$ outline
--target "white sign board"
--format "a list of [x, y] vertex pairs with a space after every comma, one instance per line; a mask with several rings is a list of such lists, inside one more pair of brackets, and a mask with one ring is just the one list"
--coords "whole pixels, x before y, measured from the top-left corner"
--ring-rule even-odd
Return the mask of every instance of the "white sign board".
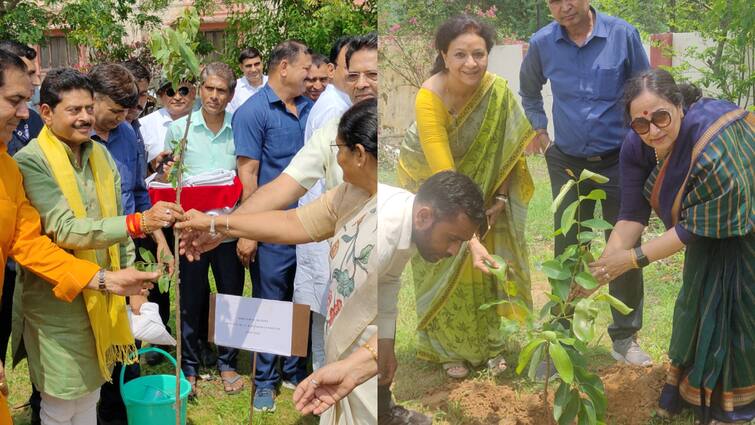
[[[215, 294], [211, 300], [210, 323], [210, 339], [217, 345], [257, 352], [288, 356], [295, 355], [306, 355], [308, 332], [309, 306], [296, 305], [291, 302], [277, 301], [231, 295]], [[304, 354], [300, 352], [303, 338]], [[302, 306], [307, 310], [302, 316]]]

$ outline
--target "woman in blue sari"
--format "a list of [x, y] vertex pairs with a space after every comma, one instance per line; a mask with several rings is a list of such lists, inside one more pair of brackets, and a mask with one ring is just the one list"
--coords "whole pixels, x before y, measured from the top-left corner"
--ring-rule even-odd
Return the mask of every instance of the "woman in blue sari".
[[[685, 257], [682, 284], [675, 306], [669, 356], [671, 364], [659, 401], [663, 413], [674, 414], [686, 406], [694, 407], [703, 423], [745, 423], [755, 418], [755, 236], [752, 229], [755, 218], [755, 175], [753, 171], [755, 152], [755, 116], [730, 102], [700, 97], [700, 91], [693, 86], [677, 85], [668, 71], [648, 70], [626, 84], [625, 90], [626, 108], [632, 127], [623, 144], [620, 157], [622, 194], [621, 214], [602, 257], [590, 266], [594, 275], [604, 283], [631, 268], [641, 267], [685, 249]], [[648, 222], [652, 207], [668, 231], [633, 249]]]

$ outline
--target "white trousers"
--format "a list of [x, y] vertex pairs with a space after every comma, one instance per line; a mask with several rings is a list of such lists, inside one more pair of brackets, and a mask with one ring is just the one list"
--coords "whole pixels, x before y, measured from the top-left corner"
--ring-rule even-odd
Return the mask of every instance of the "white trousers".
[[324, 366], [325, 362], [324, 340], [325, 326], [325, 316], [313, 311], [312, 312], [311, 339], [312, 361], [313, 370], [316, 370]]
[[42, 425], [97, 425], [96, 407], [100, 397], [100, 388], [95, 391], [87, 394], [77, 399], [71, 400], [66, 400], [55, 397], [45, 393], [41, 393], [41, 409], [40, 413]]

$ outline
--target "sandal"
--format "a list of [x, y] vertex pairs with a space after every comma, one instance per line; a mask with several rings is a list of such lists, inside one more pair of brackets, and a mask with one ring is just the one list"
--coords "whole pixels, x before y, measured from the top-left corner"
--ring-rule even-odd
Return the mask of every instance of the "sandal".
[[241, 380], [241, 385], [237, 387], [234, 385], [242, 379], [241, 375], [237, 373], [232, 377], [223, 377], [221, 371], [221, 379], [223, 382], [224, 390], [227, 395], [232, 395], [240, 393], [244, 388], [244, 384]]
[[195, 400], [197, 397], [197, 380], [198, 382], [197, 376], [193, 375], [186, 376], [186, 378], [192, 387], [188, 396], [189, 400]]
[[489, 372], [494, 376], [497, 376], [504, 372], [507, 368], [507, 363], [503, 355], [499, 355], [495, 357], [490, 359], [489, 359], [487, 363]]
[[468, 376], [470, 371], [463, 362], [449, 362], [442, 365], [443, 369], [448, 377], [455, 379], [462, 379]]

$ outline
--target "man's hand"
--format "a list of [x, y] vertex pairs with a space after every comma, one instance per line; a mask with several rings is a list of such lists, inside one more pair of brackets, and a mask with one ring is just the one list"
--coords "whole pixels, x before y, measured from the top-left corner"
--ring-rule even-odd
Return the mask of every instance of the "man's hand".
[[[113, 294], [125, 296], [138, 295], [144, 295], [148, 290], [153, 288], [152, 282], [156, 281], [159, 277], [159, 272], [142, 272], [132, 268], [127, 268], [115, 272], [105, 271], [105, 281], [106, 289]], [[87, 286], [86, 289], [99, 290], [99, 273], [96, 273]]]
[[133, 314], [140, 315], [140, 310], [143, 304], [149, 301], [146, 296], [140, 295], [129, 296], [129, 305], [131, 309]]
[[213, 236], [207, 232], [186, 230], [187, 229], [181, 231], [181, 237], [179, 243], [179, 251], [181, 255], [185, 255], [189, 261], [196, 261], [200, 259], [202, 253], [209, 251], [220, 245], [225, 238], [220, 234]]
[[550, 145], [551, 141], [547, 132], [547, 129], [536, 129], [537, 135], [533, 139], [526, 149], [527, 153], [533, 154], [536, 153], [544, 153]]
[[243, 266], [248, 268], [254, 260], [256, 254], [258, 242], [256, 241], [247, 239], [239, 238], [237, 244], [237, 255], [239, 259]]
[[397, 367], [397, 362], [394, 349], [394, 339], [378, 339], [378, 385], [390, 385], [393, 381]]
[[157, 260], [160, 265], [157, 270], [163, 270], [162, 265], [167, 263], [169, 275], [172, 275], [174, 271], [174, 258], [170, 249], [164, 239], [159, 243], [157, 245]]

